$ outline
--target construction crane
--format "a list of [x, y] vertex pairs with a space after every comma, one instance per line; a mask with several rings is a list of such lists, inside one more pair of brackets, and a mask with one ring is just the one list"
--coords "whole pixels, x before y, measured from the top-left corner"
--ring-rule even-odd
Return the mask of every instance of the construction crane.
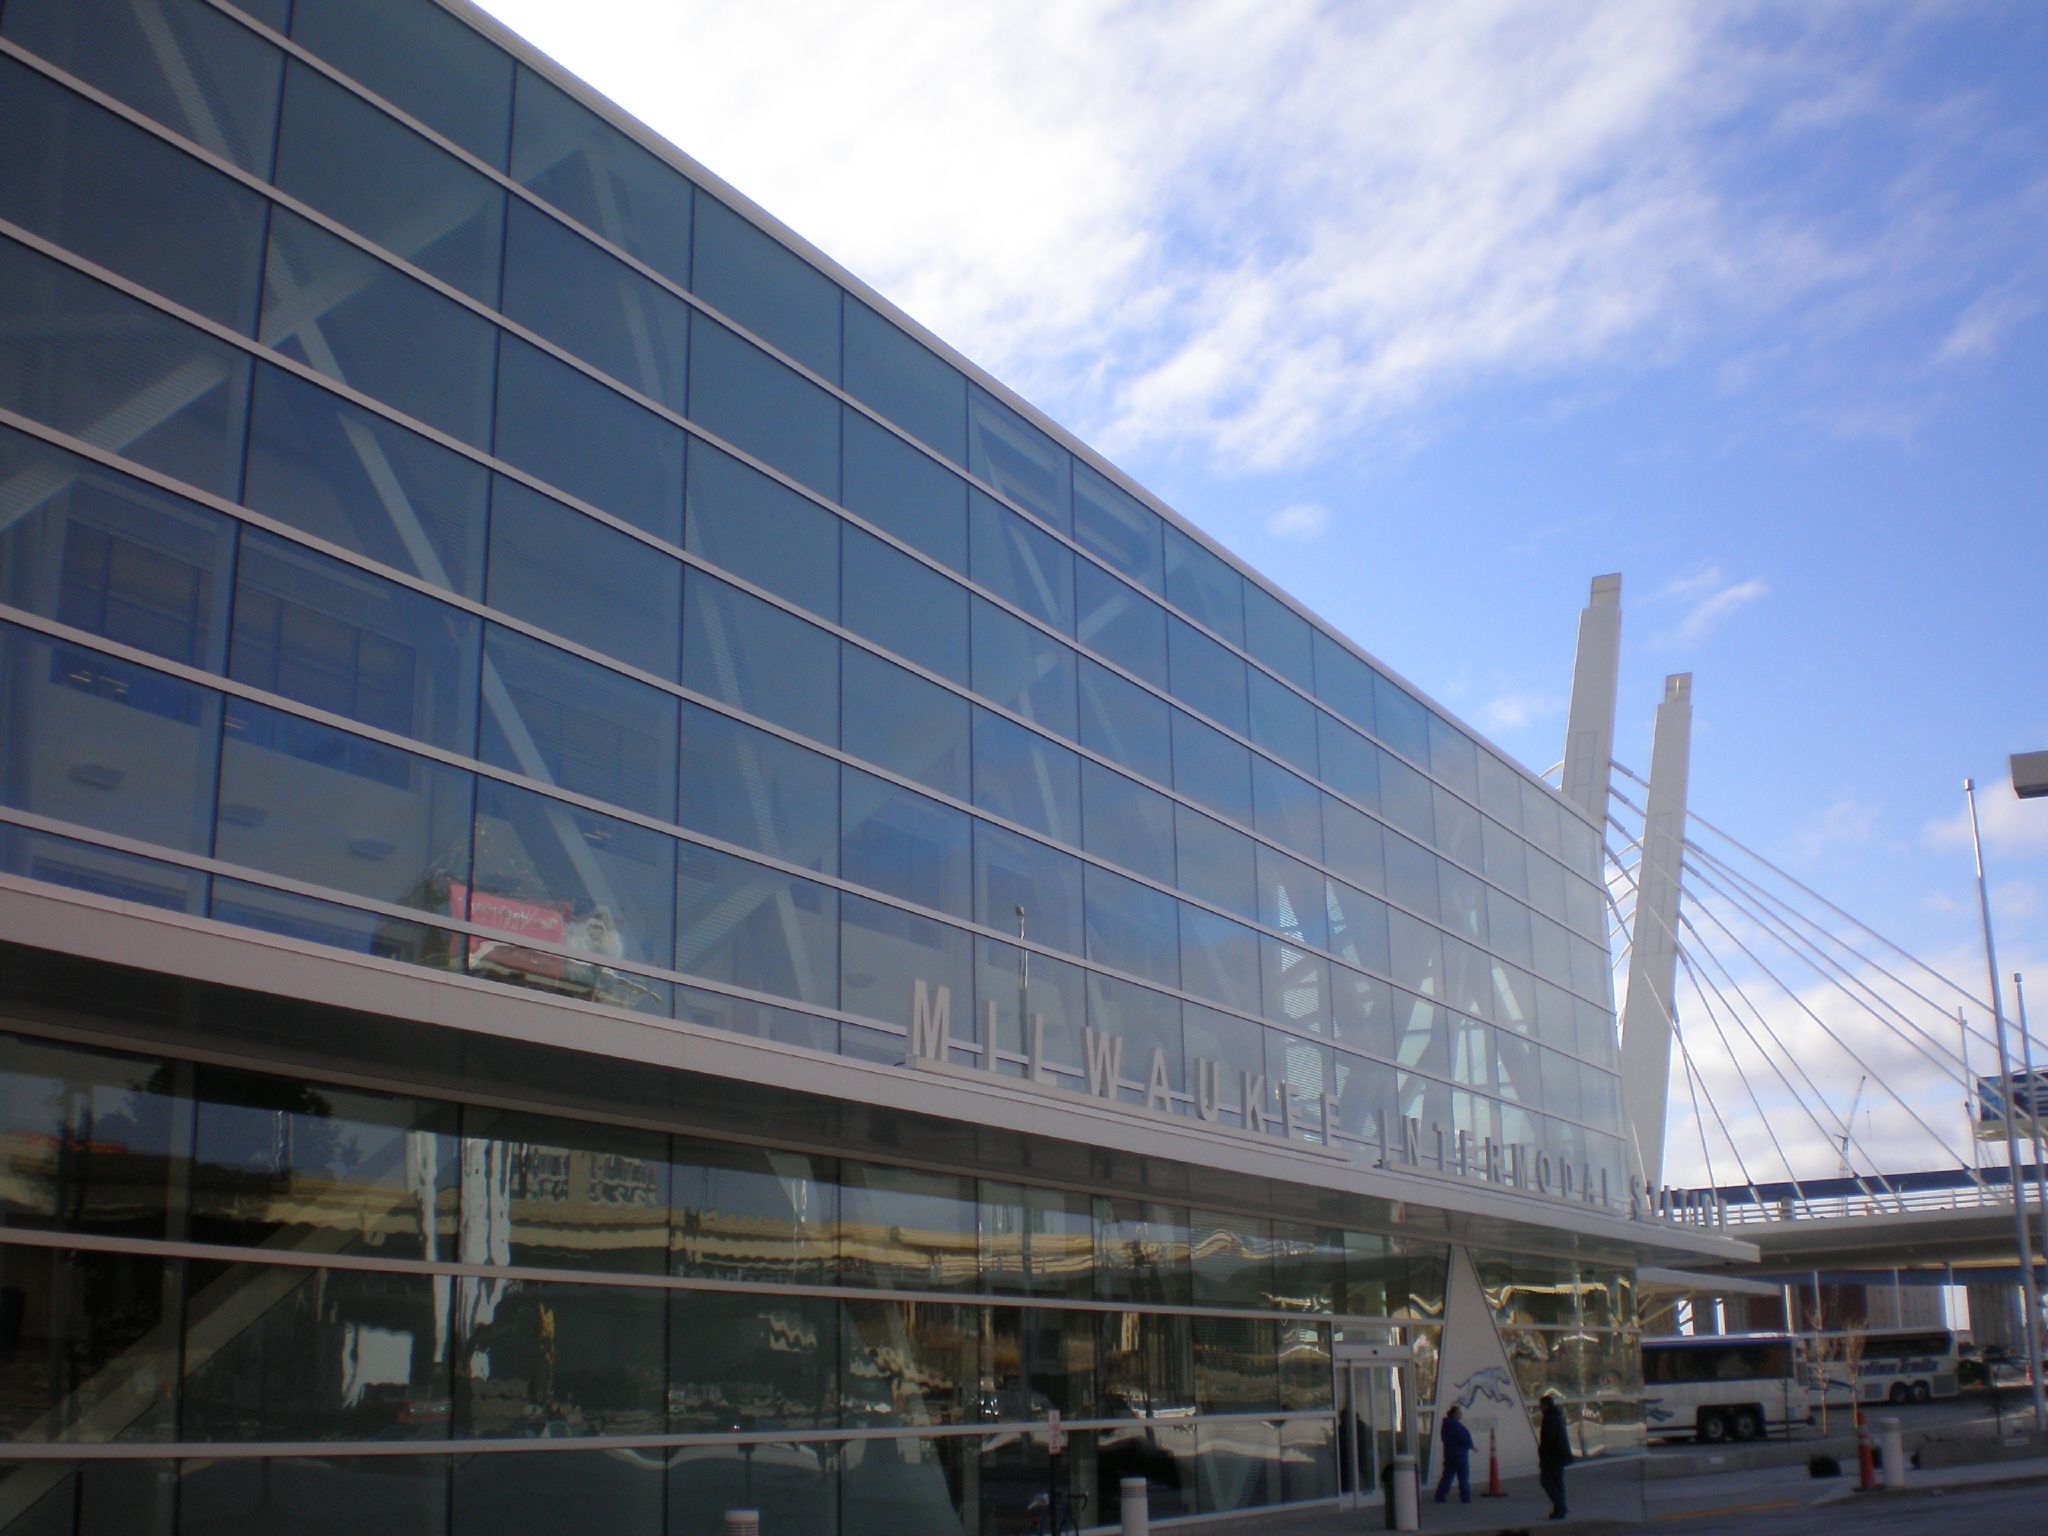
[[1844, 1178], [1852, 1177], [1853, 1171], [1849, 1154], [1849, 1147], [1853, 1120], [1868, 1082], [1868, 1073], [1861, 1076], [1847, 1114], [1842, 1121], [1842, 1133], [1838, 1140], [1840, 1156], [1840, 1176]]

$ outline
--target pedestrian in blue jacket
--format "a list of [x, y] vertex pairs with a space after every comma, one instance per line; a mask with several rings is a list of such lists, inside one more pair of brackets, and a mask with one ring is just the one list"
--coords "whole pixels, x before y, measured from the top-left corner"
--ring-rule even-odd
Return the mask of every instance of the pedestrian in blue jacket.
[[1445, 1413], [1440, 1432], [1443, 1451], [1442, 1473], [1434, 1495], [1437, 1503], [1445, 1502], [1454, 1477], [1458, 1485], [1461, 1502], [1470, 1503], [1470, 1456], [1474, 1446], [1474, 1440], [1468, 1428], [1462, 1423], [1462, 1409], [1453, 1404]]

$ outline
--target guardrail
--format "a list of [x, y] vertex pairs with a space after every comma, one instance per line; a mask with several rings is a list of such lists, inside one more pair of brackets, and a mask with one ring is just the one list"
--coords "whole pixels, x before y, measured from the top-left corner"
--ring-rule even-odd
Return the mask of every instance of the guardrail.
[[[1952, 1189], [1859, 1193], [1847, 1195], [1784, 1199], [1761, 1202], [1723, 1199], [1718, 1204], [1718, 1226], [1741, 1226], [1813, 1220], [2011, 1207], [2011, 1189], [2002, 1185], [1963, 1185]], [[2022, 1189], [2028, 1204], [2034, 1204], [2033, 1191]]]

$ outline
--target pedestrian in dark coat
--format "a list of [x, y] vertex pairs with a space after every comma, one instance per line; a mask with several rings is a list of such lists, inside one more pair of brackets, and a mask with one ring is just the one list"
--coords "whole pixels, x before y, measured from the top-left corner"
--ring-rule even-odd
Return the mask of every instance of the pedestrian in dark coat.
[[1546, 1392], [1541, 1401], [1541, 1415], [1538, 1439], [1539, 1483], [1554, 1504], [1549, 1519], [1563, 1519], [1567, 1514], [1564, 1473], [1566, 1468], [1574, 1459], [1569, 1432], [1558, 1398]]
[[1445, 1413], [1440, 1432], [1443, 1451], [1442, 1473], [1435, 1492], [1435, 1502], [1444, 1503], [1454, 1477], [1458, 1485], [1461, 1502], [1470, 1503], [1470, 1456], [1474, 1446], [1473, 1436], [1462, 1421], [1462, 1410], [1454, 1404]]

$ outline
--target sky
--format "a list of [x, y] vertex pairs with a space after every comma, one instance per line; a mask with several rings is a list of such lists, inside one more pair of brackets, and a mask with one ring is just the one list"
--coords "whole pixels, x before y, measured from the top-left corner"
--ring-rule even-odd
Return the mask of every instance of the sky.
[[[485, 0], [487, 9], [815, 244], [1536, 772], [1560, 758], [1577, 614], [1593, 574], [1623, 574], [1623, 648], [1616, 758], [1643, 773], [1664, 674], [1694, 673], [1693, 810], [1981, 996], [1986, 975], [1960, 781], [1978, 780], [2001, 971], [2037, 970], [2036, 1033], [2048, 1037], [2048, 802], [2013, 799], [2005, 759], [2048, 735], [2048, 6], [2028, 2], [1773, 3], [1214, 0], [747, 0]], [[1878, 1161], [1934, 1162], [1904, 1104], [1962, 1118], [1930, 1062], [1866, 1014], [1840, 1025], [1880, 1080], [1859, 1130]], [[1769, 1023], [1841, 1113], [1859, 1070], [1797, 1003], [1748, 969]], [[1706, 1073], [1711, 1098], [1743, 1101], [1733, 1049]], [[1822, 1124], [1792, 1160], [1828, 1162]]]

